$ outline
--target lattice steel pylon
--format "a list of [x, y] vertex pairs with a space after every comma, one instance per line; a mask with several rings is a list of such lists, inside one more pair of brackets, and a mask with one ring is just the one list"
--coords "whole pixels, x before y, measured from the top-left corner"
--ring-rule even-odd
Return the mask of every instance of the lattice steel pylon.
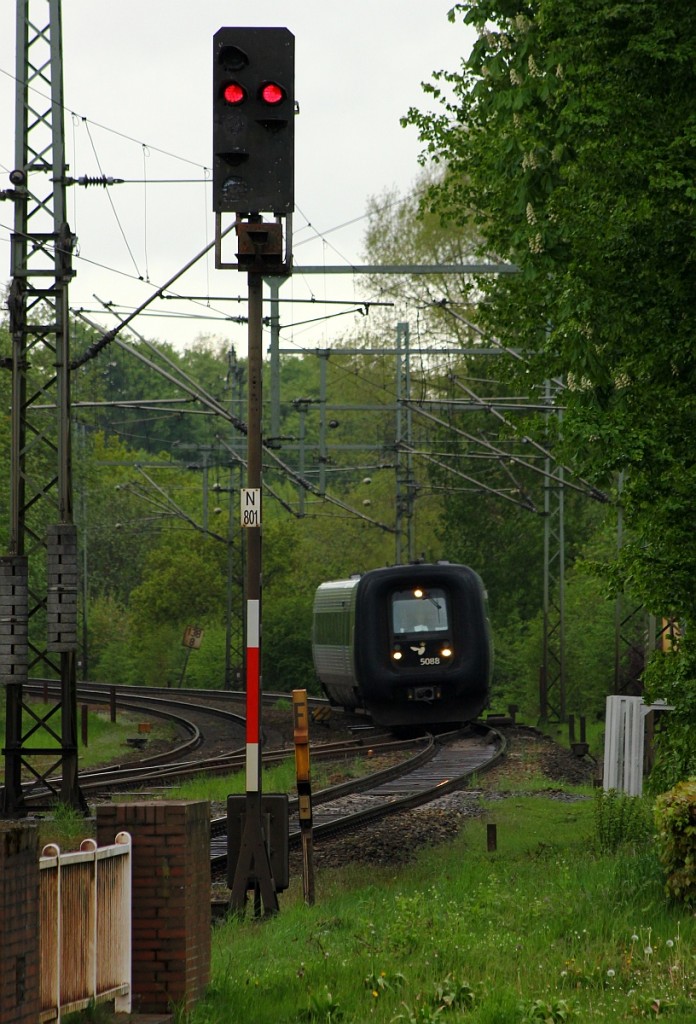
[[[396, 436], [396, 507], [395, 560], [396, 564], [401, 564], [406, 560], [410, 562], [415, 559], [415, 524], [414, 517], [415, 485], [413, 471], [413, 429], [411, 393], [410, 329], [408, 323], [401, 322], [396, 324], [396, 420], [395, 424]], [[405, 452], [402, 448], [404, 441], [406, 446]], [[404, 546], [406, 550], [406, 558], [404, 558]]]
[[[68, 285], [71, 278], [74, 238], [67, 223], [60, 0], [17, 0], [16, 101], [15, 167], [10, 176], [15, 212], [11, 251], [10, 313], [12, 392], [11, 492], [9, 550], [0, 560], [0, 680], [6, 692], [5, 779], [0, 810], [7, 817], [22, 817], [27, 811], [22, 781], [30, 779], [43, 807], [50, 808], [58, 801], [80, 810], [87, 810], [78, 782], [76, 671], [77, 637], [77, 543], [72, 511], [70, 436], [70, 377]], [[25, 701], [29, 673], [60, 680], [60, 698], [51, 697], [40, 713]]]
[[[565, 539], [564, 516], [564, 467], [547, 457], [545, 465], [544, 508], [544, 519], [543, 654], [540, 684], [540, 717], [542, 721], [562, 722], [566, 721], [567, 707], [565, 648]], [[554, 405], [551, 384], [546, 382], [545, 401], [550, 409]], [[561, 416], [561, 412], [548, 414]]]

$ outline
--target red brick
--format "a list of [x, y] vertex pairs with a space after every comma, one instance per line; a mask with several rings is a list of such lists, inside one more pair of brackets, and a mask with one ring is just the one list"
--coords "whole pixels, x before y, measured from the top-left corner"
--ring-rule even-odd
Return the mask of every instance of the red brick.
[[38, 829], [34, 824], [0, 821], [0, 1021], [16, 1024], [35, 1024], [40, 1010], [39, 979], [39, 869]]
[[114, 820], [133, 837], [133, 969], [134, 1003], [143, 1012], [165, 1012], [173, 1002], [188, 1009], [202, 996], [210, 976], [209, 853], [209, 807], [207, 802], [167, 801], [156, 803], [133, 803], [107, 806], [104, 814], [97, 812], [98, 837], [114, 830]]

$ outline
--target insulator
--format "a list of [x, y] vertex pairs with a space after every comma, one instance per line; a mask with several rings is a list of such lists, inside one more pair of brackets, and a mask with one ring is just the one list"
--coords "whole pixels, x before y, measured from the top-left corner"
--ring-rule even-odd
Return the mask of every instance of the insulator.
[[119, 179], [109, 176], [102, 175], [97, 177], [87, 176], [82, 176], [77, 179], [78, 184], [86, 187], [91, 185], [104, 187], [123, 182], [123, 179]]

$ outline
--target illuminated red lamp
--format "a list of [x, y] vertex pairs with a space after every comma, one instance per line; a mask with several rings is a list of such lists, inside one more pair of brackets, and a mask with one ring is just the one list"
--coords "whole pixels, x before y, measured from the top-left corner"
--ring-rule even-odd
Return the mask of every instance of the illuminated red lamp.
[[226, 103], [230, 105], [240, 105], [246, 98], [246, 92], [242, 86], [236, 82], [231, 82], [224, 86], [223, 97]]
[[262, 86], [260, 95], [262, 100], [269, 105], [274, 106], [283, 101], [286, 97], [285, 91], [281, 86], [274, 82], [267, 82]]

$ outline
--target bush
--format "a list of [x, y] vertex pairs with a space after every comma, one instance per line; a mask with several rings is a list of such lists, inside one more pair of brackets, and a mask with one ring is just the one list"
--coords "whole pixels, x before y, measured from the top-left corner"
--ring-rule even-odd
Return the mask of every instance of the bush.
[[658, 842], [660, 859], [666, 871], [666, 892], [674, 899], [691, 907], [696, 906], [696, 778], [677, 784], [674, 788], [658, 797], [655, 807], [655, 818], [658, 829]]
[[649, 805], [645, 798], [625, 795], [614, 790], [606, 792], [599, 790], [595, 797], [594, 814], [595, 840], [598, 850], [603, 853], [612, 853], [625, 845], [640, 846], [650, 841], [652, 830]]

